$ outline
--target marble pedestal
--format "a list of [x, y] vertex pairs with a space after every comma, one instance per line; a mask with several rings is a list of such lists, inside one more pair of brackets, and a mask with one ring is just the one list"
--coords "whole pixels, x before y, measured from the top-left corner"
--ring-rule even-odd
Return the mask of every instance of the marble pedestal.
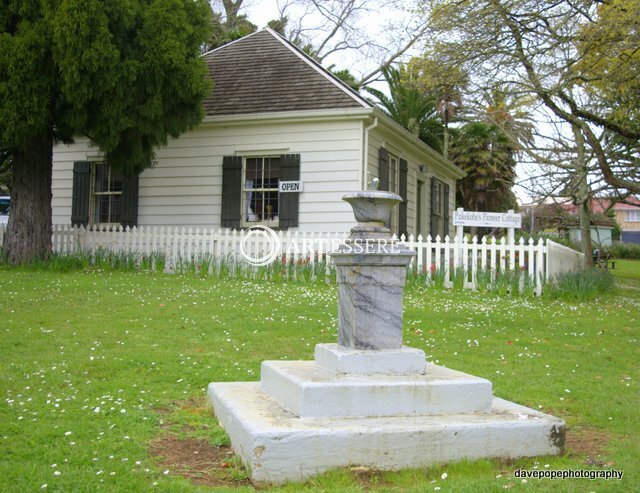
[[255, 482], [278, 483], [303, 480], [333, 468], [361, 465], [380, 470], [393, 470], [467, 459], [471, 460], [490, 457], [511, 458], [558, 454], [563, 450], [565, 423], [554, 417], [492, 396], [492, 384], [487, 380], [428, 363], [422, 359], [422, 369], [413, 367], [402, 373], [400, 359], [394, 360], [403, 350], [415, 357], [415, 351], [405, 347], [398, 351], [376, 351], [363, 357], [378, 360], [372, 366], [389, 365], [389, 373], [343, 372], [354, 361], [362, 362], [363, 351], [351, 351], [331, 345], [319, 345], [315, 353], [321, 357], [313, 361], [269, 361], [262, 363], [261, 382], [210, 383], [208, 390], [209, 400], [220, 423], [230, 437], [233, 450], [240, 455]]

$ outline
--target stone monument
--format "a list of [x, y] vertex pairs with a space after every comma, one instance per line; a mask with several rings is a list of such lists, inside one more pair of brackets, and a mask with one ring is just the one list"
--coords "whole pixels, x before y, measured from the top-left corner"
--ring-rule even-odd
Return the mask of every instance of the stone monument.
[[276, 483], [299, 481], [333, 468], [357, 465], [383, 470], [417, 467], [459, 460], [492, 457], [511, 458], [558, 454], [563, 450], [565, 423], [555, 417], [494, 397], [491, 381], [428, 363], [422, 350], [402, 346], [402, 299], [407, 267], [416, 253], [394, 242], [386, 225], [392, 207], [402, 200], [398, 195], [379, 191], [361, 191], [346, 195], [343, 199], [352, 205], [357, 222], [348, 240], [332, 255], [337, 271], [339, 307], [338, 344], [317, 344], [314, 361], [266, 361], [261, 364], [261, 382], [211, 383], [208, 390], [209, 400], [220, 423], [230, 437], [233, 450], [241, 456], [254, 481]]

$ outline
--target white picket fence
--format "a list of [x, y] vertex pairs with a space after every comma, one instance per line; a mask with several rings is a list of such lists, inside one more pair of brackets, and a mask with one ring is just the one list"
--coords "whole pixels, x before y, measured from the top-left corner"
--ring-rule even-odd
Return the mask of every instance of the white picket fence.
[[[467, 288], [477, 288], [479, 275], [489, 273], [493, 282], [500, 273], [517, 272], [534, 284], [535, 290], [539, 295], [544, 283], [555, 275], [573, 269], [583, 261], [583, 254], [549, 240], [518, 239], [510, 242], [505, 238], [483, 237], [479, 242], [475, 236], [469, 241], [466, 236], [443, 239], [410, 235], [407, 239], [403, 236], [396, 241], [417, 252], [411, 267], [414, 272], [425, 275], [427, 282], [439, 278], [444, 286], [452, 286], [456, 279]], [[108, 251], [136, 254], [138, 261], [153, 255], [162, 256], [165, 272], [175, 272], [178, 263], [195, 262], [204, 258], [235, 264], [248, 264], [241, 251], [258, 258], [269, 246], [260, 235], [243, 240], [243, 232], [225, 229], [164, 227], [104, 228], [98, 227], [78, 228], [67, 225], [54, 225], [52, 239], [53, 251], [60, 253]], [[331, 253], [347, 238], [347, 233], [281, 232], [277, 234], [281, 249], [277, 261], [286, 266], [308, 265], [312, 267], [323, 264], [329, 275]], [[4, 235], [4, 228], [0, 227], [0, 246]]]

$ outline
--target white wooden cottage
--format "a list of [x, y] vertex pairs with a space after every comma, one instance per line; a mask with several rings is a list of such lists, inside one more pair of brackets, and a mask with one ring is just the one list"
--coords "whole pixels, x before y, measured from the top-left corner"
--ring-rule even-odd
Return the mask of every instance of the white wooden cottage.
[[[79, 138], [71, 145], [56, 144], [53, 153], [52, 211], [54, 224], [192, 226], [240, 228], [261, 224], [281, 229], [305, 231], [348, 231], [354, 224], [351, 208], [340, 199], [345, 193], [366, 188], [372, 177], [379, 177], [382, 189], [398, 193], [406, 200], [395, 213], [391, 223], [395, 233], [446, 234], [451, 230], [449, 212], [454, 209], [455, 183], [464, 173], [349, 88], [292, 44], [270, 29], [266, 29], [204, 54], [215, 89], [205, 102], [206, 115], [199, 127], [169, 142], [167, 146], [157, 150], [154, 165], [136, 177], [121, 177], [110, 169], [99, 149], [92, 147], [87, 139]], [[279, 191], [281, 182], [299, 182], [300, 191]]]

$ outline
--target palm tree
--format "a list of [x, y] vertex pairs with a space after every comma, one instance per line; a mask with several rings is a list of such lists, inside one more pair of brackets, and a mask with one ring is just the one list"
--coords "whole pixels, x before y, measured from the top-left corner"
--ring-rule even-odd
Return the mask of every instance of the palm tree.
[[443, 123], [436, 110], [436, 99], [431, 95], [420, 91], [411, 81], [411, 75], [404, 65], [399, 65], [398, 68], [390, 67], [384, 68], [382, 72], [388, 87], [389, 95], [370, 87], [364, 89], [376, 98], [375, 104], [396, 122], [411, 132], [417, 137], [437, 151], [442, 153], [443, 129]]
[[532, 143], [535, 126], [534, 120], [527, 109], [534, 102], [528, 97], [520, 97], [512, 93], [505, 86], [499, 86], [492, 89], [484, 96], [484, 107], [480, 113], [482, 121], [500, 126], [505, 134], [511, 141], [515, 148], [519, 148], [524, 145]]
[[458, 182], [458, 196], [465, 210], [486, 211], [493, 211], [502, 209], [507, 201], [513, 197], [511, 190], [515, 177], [515, 147], [499, 125], [481, 122], [470, 122], [457, 129], [453, 137], [450, 152], [450, 159], [467, 173], [467, 176]]

